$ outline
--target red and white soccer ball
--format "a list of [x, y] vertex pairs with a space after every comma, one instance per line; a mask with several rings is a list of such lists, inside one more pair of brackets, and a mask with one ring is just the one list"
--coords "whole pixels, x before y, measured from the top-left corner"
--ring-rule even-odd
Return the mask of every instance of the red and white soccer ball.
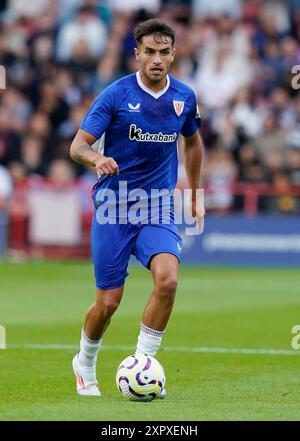
[[160, 363], [152, 356], [141, 354], [135, 354], [124, 359], [119, 365], [116, 376], [116, 383], [119, 390], [124, 397], [134, 401], [151, 401], [159, 396], [161, 392], [165, 387], [166, 379], [164, 370]]

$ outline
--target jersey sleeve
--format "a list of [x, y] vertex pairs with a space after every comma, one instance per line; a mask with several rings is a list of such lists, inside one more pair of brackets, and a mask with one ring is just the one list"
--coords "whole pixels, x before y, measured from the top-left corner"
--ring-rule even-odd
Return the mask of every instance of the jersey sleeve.
[[183, 126], [181, 130], [181, 134], [186, 137], [188, 137], [192, 136], [201, 125], [201, 117], [194, 92], [193, 92], [190, 99], [190, 104], [191, 104], [189, 113], [187, 114], [186, 119]]
[[99, 139], [105, 131], [109, 125], [112, 119], [115, 109], [115, 95], [112, 87], [107, 87], [101, 94], [97, 96], [86, 115], [83, 121], [79, 127]]

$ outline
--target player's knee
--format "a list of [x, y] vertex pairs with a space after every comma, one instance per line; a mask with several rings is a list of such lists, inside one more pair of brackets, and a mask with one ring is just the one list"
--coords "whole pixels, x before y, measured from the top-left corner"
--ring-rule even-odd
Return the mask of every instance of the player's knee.
[[177, 275], [173, 275], [172, 273], [170, 274], [161, 275], [161, 276], [157, 278], [156, 283], [156, 287], [162, 294], [169, 295], [175, 295], [175, 294], [177, 287]]
[[100, 299], [97, 302], [97, 308], [101, 314], [103, 314], [107, 317], [111, 317], [117, 309], [120, 303], [120, 301], [114, 298], [110, 298], [108, 295], [108, 297]]
[[117, 309], [119, 305], [119, 302], [114, 300], [109, 300], [111, 301], [106, 301], [104, 304], [104, 308], [107, 317], [111, 317]]

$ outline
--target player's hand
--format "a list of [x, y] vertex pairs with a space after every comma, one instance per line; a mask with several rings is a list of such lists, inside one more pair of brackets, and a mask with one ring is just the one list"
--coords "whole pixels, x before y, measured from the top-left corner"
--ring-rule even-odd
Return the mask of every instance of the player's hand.
[[107, 157], [103, 155], [102, 155], [95, 161], [96, 171], [102, 175], [108, 175], [110, 176], [115, 175], [119, 175], [119, 169], [118, 165], [115, 160], [111, 157]]
[[204, 218], [206, 213], [205, 208], [201, 200], [200, 199], [196, 200], [192, 199], [191, 201], [191, 205], [190, 205], [192, 217], [195, 218], [196, 223], [197, 223], [198, 232], [200, 235], [203, 231], [204, 227]]

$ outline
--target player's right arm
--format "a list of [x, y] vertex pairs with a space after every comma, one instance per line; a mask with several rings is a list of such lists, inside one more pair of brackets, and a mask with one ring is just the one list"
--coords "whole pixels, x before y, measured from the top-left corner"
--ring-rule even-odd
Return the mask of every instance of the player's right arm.
[[71, 145], [70, 151], [70, 155], [73, 160], [78, 163], [86, 165], [95, 167], [97, 172], [102, 175], [110, 175], [119, 174], [119, 170], [118, 165], [113, 158], [107, 157], [100, 153], [93, 150], [91, 146], [97, 141], [96, 137], [82, 129], [79, 129]]

